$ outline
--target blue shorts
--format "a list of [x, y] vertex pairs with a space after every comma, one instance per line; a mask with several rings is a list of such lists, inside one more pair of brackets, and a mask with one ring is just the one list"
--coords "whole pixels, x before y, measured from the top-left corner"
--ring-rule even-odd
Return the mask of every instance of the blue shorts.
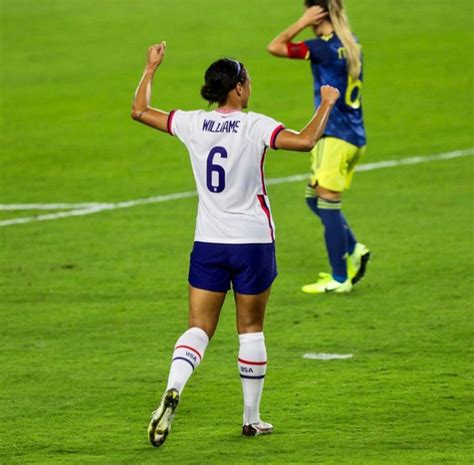
[[254, 244], [224, 244], [201, 242], [194, 242], [193, 248], [190, 259], [189, 283], [194, 287], [215, 292], [225, 292], [229, 290], [232, 284], [234, 291], [241, 294], [248, 294], [253, 295], [261, 293], [270, 287], [277, 275], [277, 269], [274, 243]]

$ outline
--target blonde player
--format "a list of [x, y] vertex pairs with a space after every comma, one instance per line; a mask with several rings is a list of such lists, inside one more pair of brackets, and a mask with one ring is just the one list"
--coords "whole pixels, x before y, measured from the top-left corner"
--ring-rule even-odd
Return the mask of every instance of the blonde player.
[[214, 111], [164, 111], [150, 107], [152, 81], [156, 70], [163, 60], [166, 44], [162, 42], [149, 48], [145, 71], [136, 91], [131, 118], [176, 137], [188, 148], [199, 198], [194, 244], [190, 260], [189, 279], [189, 328], [180, 336], [175, 345], [167, 385], [159, 406], [152, 416], [148, 431], [151, 444], [159, 447], [166, 439], [182, 392], [190, 376], [201, 362], [208, 344], [215, 331], [227, 291], [232, 287], [236, 304], [237, 324], [240, 344], [238, 366], [242, 384], [244, 404], [242, 435], [249, 436], [270, 433], [274, 428], [260, 419], [259, 409], [267, 363], [267, 358], [263, 331], [264, 315], [272, 284], [277, 274], [274, 243], [275, 229], [265, 184], [263, 167], [267, 148], [307, 151], [312, 149], [322, 134], [329, 115], [339, 95], [338, 90], [328, 86], [321, 87], [321, 105], [301, 133], [285, 129], [283, 125], [264, 115], [241, 111], [247, 107], [251, 91], [251, 79], [243, 64], [238, 61], [226, 58], [216, 61], [207, 69], [201, 95], [210, 103], [218, 103]]
[[[320, 102], [319, 88], [327, 84], [336, 87], [340, 92], [342, 98], [338, 100], [331, 114], [323, 136], [312, 152], [312, 160], [310, 181], [306, 193], [306, 202], [310, 209], [320, 218], [323, 225], [327, 252], [332, 269], [332, 273], [321, 273], [317, 282], [303, 286], [303, 292], [314, 294], [329, 292], [343, 293], [351, 291], [353, 286], [364, 276], [371, 253], [365, 245], [358, 243], [342, 212], [341, 205], [342, 192], [350, 187], [355, 167], [365, 150], [366, 138], [361, 105], [362, 73], [362, 59], [360, 47], [350, 29], [342, 0], [305, 0], [305, 11], [298, 21], [275, 37], [267, 47], [270, 53], [279, 57], [310, 60], [314, 84], [314, 99], [316, 108]], [[309, 26], [317, 37], [305, 41], [293, 42], [294, 37]]]

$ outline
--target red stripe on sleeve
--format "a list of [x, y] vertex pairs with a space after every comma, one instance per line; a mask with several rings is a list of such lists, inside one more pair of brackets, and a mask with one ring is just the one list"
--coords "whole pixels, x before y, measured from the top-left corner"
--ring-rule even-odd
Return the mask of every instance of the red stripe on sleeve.
[[273, 131], [270, 140], [270, 147], [275, 150], [276, 150], [275, 143], [277, 137], [280, 132], [286, 128], [282, 125], [278, 125]]
[[174, 135], [171, 128], [172, 128], [172, 122], [175, 112], [175, 110], [174, 110], [169, 113], [167, 123], [167, 131], [170, 135], [174, 136]]
[[291, 42], [287, 44], [288, 57], [290, 58], [297, 59], [308, 59], [310, 55], [310, 52], [308, 47], [305, 42], [291, 43]]

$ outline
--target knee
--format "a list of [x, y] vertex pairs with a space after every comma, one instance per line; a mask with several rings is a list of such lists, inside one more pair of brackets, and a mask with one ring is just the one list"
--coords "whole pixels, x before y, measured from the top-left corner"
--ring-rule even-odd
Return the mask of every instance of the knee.
[[239, 321], [238, 325], [237, 330], [239, 334], [251, 333], [262, 332], [263, 330], [263, 322], [257, 321], [251, 321], [243, 322]]
[[260, 312], [239, 312], [237, 320], [237, 329], [239, 334], [259, 332], [263, 331], [264, 319], [264, 314]]
[[211, 340], [214, 334], [216, 329], [216, 325], [214, 325], [209, 322], [204, 321], [198, 318], [194, 318], [190, 317], [189, 320], [189, 328], [191, 328], [195, 327], [200, 329], [204, 331], [207, 335], [209, 339], [209, 341]]

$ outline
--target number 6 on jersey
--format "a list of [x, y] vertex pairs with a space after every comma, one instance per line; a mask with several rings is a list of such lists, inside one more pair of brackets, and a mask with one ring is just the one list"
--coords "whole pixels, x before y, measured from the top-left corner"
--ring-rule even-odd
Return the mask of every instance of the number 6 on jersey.
[[225, 148], [220, 146], [216, 146], [211, 149], [208, 156], [207, 161], [207, 187], [209, 191], [214, 193], [218, 193], [222, 192], [225, 188], [225, 171], [223, 167], [217, 164], [214, 164], [214, 157], [217, 153], [223, 158], [229, 157]]

